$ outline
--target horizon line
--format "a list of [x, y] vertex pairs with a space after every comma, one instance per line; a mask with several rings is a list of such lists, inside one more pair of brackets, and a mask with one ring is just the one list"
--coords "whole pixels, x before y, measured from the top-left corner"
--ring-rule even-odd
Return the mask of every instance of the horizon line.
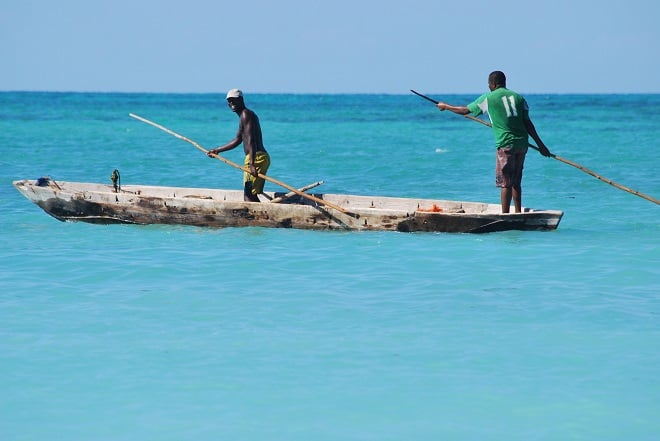
[[[43, 93], [66, 94], [159, 94], [186, 95], [224, 95], [227, 91], [215, 91], [195, 92], [189, 91], [185, 92], [181, 91], [126, 91], [118, 90], [114, 91], [94, 90], [46, 90], [10, 89], [8, 90], [0, 90], [0, 93]], [[401, 96], [410, 94], [412, 92], [313, 92], [293, 92], [251, 91], [249, 92], [243, 92], [249, 95], [384, 95]], [[522, 92], [516, 90], [523, 95], [659, 95], [660, 91], [652, 92], [547, 92]], [[474, 92], [425, 92], [425, 93], [437, 95], [480, 95], [487, 92], [481, 91]]]

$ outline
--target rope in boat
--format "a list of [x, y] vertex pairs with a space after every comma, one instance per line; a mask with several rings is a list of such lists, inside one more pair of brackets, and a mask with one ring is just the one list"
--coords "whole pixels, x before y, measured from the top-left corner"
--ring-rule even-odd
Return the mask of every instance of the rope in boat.
[[52, 177], [48, 176], [44, 176], [39, 178], [36, 180], [36, 186], [43, 187], [48, 186], [52, 183], [58, 190], [62, 190], [61, 188]]

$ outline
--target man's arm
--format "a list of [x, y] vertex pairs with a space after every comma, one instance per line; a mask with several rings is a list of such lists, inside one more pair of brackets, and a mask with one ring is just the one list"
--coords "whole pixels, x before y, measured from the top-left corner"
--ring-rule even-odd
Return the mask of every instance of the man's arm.
[[539, 152], [544, 156], [549, 157], [553, 156], [549, 150], [545, 145], [538, 134], [534, 125], [530, 118], [525, 118], [525, 124], [528, 134], [533, 138], [537, 145]]
[[443, 102], [439, 102], [437, 105], [440, 111], [449, 110], [457, 114], [462, 115], [467, 115], [471, 113], [467, 106], [454, 106]]
[[243, 140], [242, 135], [242, 130], [239, 126], [239, 129], [235, 138], [230, 141], [222, 146], [216, 148], [208, 151], [207, 154], [208, 156], [220, 153], [231, 150], [240, 145]]

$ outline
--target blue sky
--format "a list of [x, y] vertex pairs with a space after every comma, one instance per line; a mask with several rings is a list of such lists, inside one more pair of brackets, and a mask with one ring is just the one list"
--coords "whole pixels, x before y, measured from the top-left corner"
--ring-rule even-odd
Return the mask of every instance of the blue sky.
[[250, 92], [315, 93], [407, 93], [410, 88], [433, 93], [477, 93], [485, 91], [488, 72], [498, 69], [506, 72], [510, 87], [524, 93], [660, 93], [660, 0], [596, 1], [589, 0], [523, 1], [407, 0], [403, 1], [315, 0], [181, 0], [0, 0], [0, 90], [164, 92], [223, 92], [235, 86]]

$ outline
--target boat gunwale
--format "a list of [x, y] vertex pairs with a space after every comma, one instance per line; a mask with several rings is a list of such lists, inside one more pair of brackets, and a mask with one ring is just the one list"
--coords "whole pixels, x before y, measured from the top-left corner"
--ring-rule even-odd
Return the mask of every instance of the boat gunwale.
[[[523, 213], [500, 213], [498, 204], [478, 202], [384, 196], [319, 193], [316, 197], [325, 198], [346, 209], [346, 213], [296, 197], [277, 203], [243, 201], [243, 190], [125, 184], [119, 191], [107, 184], [61, 181], [43, 183], [26, 179], [14, 181], [14, 186], [30, 200], [58, 220], [96, 223], [159, 224], [183, 224], [214, 227], [248, 226], [281, 227], [305, 229], [320, 229], [449, 232], [485, 232], [509, 230], [556, 230], [563, 216], [563, 211], [525, 208]], [[266, 192], [273, 197], [278, 197], [278, 192]], [[439, 211], [427, 209], [431, 206]]]

